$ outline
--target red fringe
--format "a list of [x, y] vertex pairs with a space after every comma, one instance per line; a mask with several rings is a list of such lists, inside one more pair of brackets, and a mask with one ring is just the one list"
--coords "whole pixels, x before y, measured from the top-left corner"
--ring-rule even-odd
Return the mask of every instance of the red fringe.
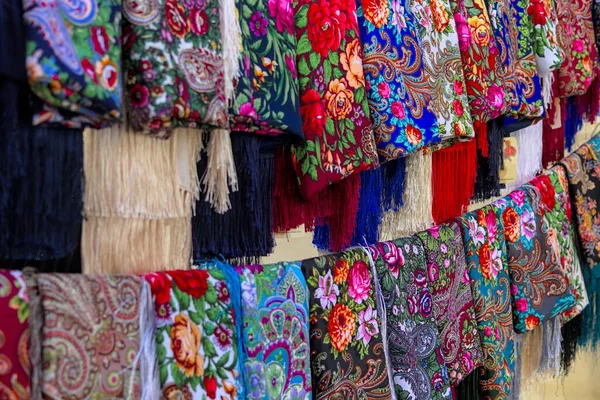
[[467, 210], [470, 198], [474, 195], [474, 187], [476, 178], [477, 162], [477, 149], [480, 148], [478, 141], [473, 140], [469, 142], [461, 143], [433, 153], [432, 168], [432, 192], [433, 198], [432, 213], [434, 221], [438, 224], [460, 215]]
[[475, 121], [474, 124], [475, 137], [477, 144], [477, 150], [481, 151], [481, 155], [487, 158], [489, 154], [487, 135], [487, 123]]
[[566, 104], [564, 100], [560, 99], [561, 109], [561, 122], [560, 127], [552, 129], [552, 124], [556, 116], [557, 108], [554, 101], [548, 109], [546, 118], [543, 119], [543, 143], [542, 162], [545, 169], [551, 164], [561, 160], [564, 156], [565, 148], [565, 131], [563, 122], [566, 115]]
[[584, 94], [575, 98], [577, 114], [582, 116], [582, 119], [590, 123], [594, 123], [596, 118], [600, 111], [600, 92], [599, 87], [600, 83], [600, 79], [596, 77], [589, 87], [588, 91]]

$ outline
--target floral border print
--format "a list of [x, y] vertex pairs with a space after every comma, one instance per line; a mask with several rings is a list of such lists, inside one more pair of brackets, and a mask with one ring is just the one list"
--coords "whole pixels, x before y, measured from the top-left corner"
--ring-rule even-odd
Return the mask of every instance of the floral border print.
[[390, 399], [391, 395], [383, 339], [380, 332], [381, 318], [376, 303], [375, 288], [368, 255], [363, 249], [351, 249], [344, 252], [302, 261], [302, 267], [309, 288], [311, 365], [313, 384], [313, 396], [317, 399], [326, 399], [332, 397], [348, 399], [368, 398], [373, 399]]
[[529, 0], [526, 11], [533, 26], [534, 52], [537, 68], [540, 77], [548, 77], [551, 72], [559, 68], [565, 59], [565, 54], [559, 43], [557, 34], [558, 18], [556, 10], [555, 0]]

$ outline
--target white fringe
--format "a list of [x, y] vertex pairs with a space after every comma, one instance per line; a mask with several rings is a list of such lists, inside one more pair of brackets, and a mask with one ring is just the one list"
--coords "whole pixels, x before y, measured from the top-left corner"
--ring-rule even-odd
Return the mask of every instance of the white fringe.
[[143, 278], [141, 278], [142, 283], [139, 306], [140, 308], [140, 317], [139, 321], [140, 325], [140, 365], [141, 385], [142, 389], [141, 400], [159, 400], [161, 391], [159, 377], [156, 353], [155, 326], [154, 302], [152, 298], [150, 284]]
[[537, 175], [538, 172], [542, 170], [543, 130], [543, 125], [541, 121], [535, 124], [513, 133], [512, 136], [517, 139], [517, 174], [516, 181], [510, 186], [515, 189], [528, 182]]
[[542, 330], [543, 328], [542, 355], [539, 373], [542, 376], [546, 376], [553, 378], [560, 376], [560, 366], [562, 347], [562, 336], [561, 332], [562, 324], [562, 320], [560, 315], [542, 323]]
[[432, 208], [432, 154], [425, 155], [421, 151], [407, 157], [404, 199], [404, 206], [397, 212], [390, 211], [385, 213], [380, 229], [380, 236], [383, 241], [395, 239], [411, 235], [415, 233], [429, 228], [433, 225]]
[[230, 135], [229, 131], [222, 129], [216, 129], [210, 132], [210, 138], [207, 149], [208, 157], [208, 162], [207, 167], [202, 178], [202, 183], [205, 193], [205, 200], [211, 204], [216, 212], [221, 214], [227, 212], [231, 207], [231, 203], [229, 198], [230, 188], [234, 192], [238, 190], [237, 174], [232, 152]]
[[235, 0], [220, 0], [220, 7], [219, 11], [220, 21], [220, 30], [223, 53], [224, 89], [227, 105], [231, 107], [234, 97], [234, 79], [240, 75], [240, 60], [242, 47], [241, 32], [241, 28], [239, 22], [239, 14], [237, 9]]
[[554, 80], [554, 74], [551, 72], [546, 75], [541, 77], [542, 92], [542, 96], [544, 104], [546, 111], [550, 105], [553, 101], [552, 94], [552, 87]]

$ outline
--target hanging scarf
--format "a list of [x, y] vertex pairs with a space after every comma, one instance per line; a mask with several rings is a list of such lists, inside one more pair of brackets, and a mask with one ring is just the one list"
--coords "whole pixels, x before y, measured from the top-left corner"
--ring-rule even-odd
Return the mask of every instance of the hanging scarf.
[[351, 249], [344, 252], [302, 261], [302, 271], [307, 280], [309, 297], [310, 317], [310, 342], [313, 397], [317, 399], [325, 399], [332, 396], [347, 399], [358, 399], [358, 387], [362, 396], [374, 399], [391, 399], [390, 386], [385, 354], [384, 338], [380, 331], [383, 316], [376, 300], [375, 278], [372, 273], [368, 254], [363, 249]]
[[[546, 210], [554, 209], [556, 199], [552, 193], [541, 199], [543, 204], [535, 204], [524, 189], [517, 189], [505, 197], [494, 202], [492, 207], [496, 215], [486, 216], [489, 234], [493, 236], [498, 230], [505, 238], [508, 266], [512, 283], [511, 288], [514, 329], [518, 334], [532, 330], [547, 320], [571, 308], [575, 301], [560, 263], [560, 259], [556, 247], [551, 245], [552, 238], [548, 235], [548, 224], [543, 218]], [[546, 177], [538, 183], [551, 187], [550, 180]], [[499, 229], [495, 223], [496, 219], [503, 222]]]
[[557, 0], [556, 5], [558, 20], [557, 34], [560, 46], [565, 50], [565, 59], [559, 70], [559, 93], [561, 97], [567, 97], [585, 94], [596, 76], [596, 69], [598, 53], [595, 42], [591, 13], [592, 0]]
[[93, 1], [75, 7], [67, 1], [60, 0], [47, 2], [23, 1], [27, 45], [27, 69], [30, 85], [34, 93], [46, 104], [36, 109], [33, 121], [34, 125], [45, 123], [54, 123], [70, 127], [97, 126], [118, 122], [122, 119], [121, 110], [121, 93], [120, 66], [121, 54], [120, 35], [121, 5], [119, 1], [113, 0], [99, 2]]
[[2, 323], [0, 330], [0, 336], [2, 340], [0, 344], [0, 359], [3, 367], [0, 376], [0, 395], [8, 399], [30, 399], [30, 374], [31, 366], [28, 353], [29, 331], [28, 319], [29, 313], [29, 300], [26, 286], [20, 271], [14, 271], [0, 270], [0, 319]]
[[359, 23], [364, 52], [364, 66], [367, 83], [367, 97], [369, 101], [369, 109], [374, 121], [374, 129], [379, 157], [382, 162], [399, 158], [429, 144], [438, 143], [441, 139], [435, 114], [430, 110], [431, 88], [424, 68], [423, 53], [418, 43], [415, 16], [398, 2], [388, 1], [380, 3], [373, 1], [363, 1], [358, 9]]
[[[363, 170], [375, 168], [378, 164], [364, 84], [362, 48], [359, 37], [355, 2], [331, 3], [326, 0], [315, 0], [308, 2], [293, 2], [297, 40], [297, 62], [303, 129], [306, 139], [304, 144], [292, 147], [292, 157], [300, 185], [300, 193], [306, 199], [313, 199], [314, 195], [328, 186]], [[330, 13], [330, 6], [337, 10]]]
[[249, 357], [245, 362], [247, 395], [249, 399], [281, 399], [288, 398], [301, 399], [310, 398], [312, 390], [311, 383], [311, 369], [310, 360], [308, 290], [301, 268], [301, 262], [272, 264], [270, 265], [255, 265], [238, 268], [242, 283], [242, 301], [244, 316], [244, 337], [245, 345], [248, 349]]
[[490, 205], [474, 212], [469, 212], [460, 218], [467, 262], [475, 309], [475, 315], [484, 356], [483, 367], [479, 369], [480, 392], [486, 399], [502, 399], [510, 394], [514, 361], [514, 355], [512, 310], [510, 296], [510, 281], [502, 225]]
[[157, 364], [160, 378], [160, 390], [163, 398], [208, 398], [213, 399], [227, 396], [233, 400], [237, 398], [239, 368], [238, 367], [237, 334], [231, 297], [235, 294], [229, 290], [225, 273], [218, 269], [197, 269], [199, 270], [159, 272], [143, 276], [150, 283], [154, 305], [156, 322], [155, 332], [157, 351]]
[[394, 388], [398, 399], [411, 398], [422, 399], [442, 399], [451, 398], [448, 377], [434, 316], [434, 304], [432, 294], [428, 286], [424, 249], [418, 238], [414, 236], [389, 242], [381, 242], [369, 248], [375, 266], [385, 308], [387, 349]]
[[491, 120], [488, 124], [488, 130], [486, 138], [486, 143], [487, 155], [485, 155], [483, 150], [478, 150], [477, 155], [477, 176], [474, 189], [475, 194], [473, 199], [481, 201], [500, 196], [500, 178], [499, 173], [503, 160], [503, 140], [505, 133], [503, 118]]
[[542, 162], [543, 167], [546, 168], [551, 164], [560, 160], [564, 157], [565, 151], [565, 139], [564, 118], [566, 118], [566, 112], [563, 112], [566, 104], [561, 98], [556, 95], [558, 92], [558, 72], [554, 71], [553, 76], [552, 91], [555, 95], [550, 105], [546, 108], [547, 114], [543, 121], [543, 136], [542, 141], [543, 145]]
[[[32, 320], [41, 319], [40, 340], [41, 345], [39, 365], [32, 356], [32, 364], [41, 370], [40, 389], [47, 398], [111, 398], [116, 399], [139, 398], [141, 386], [138, 357], [142, 340], [141, 333], [146, 327], [140, 325], [140, 313], [146, 312], [146, 304], [139, 301], [142, 282], [140, 278], [131, 276], [56, 274], [39, 274], [36, 279], [42, 308], [30, 308], [30, 322], [32, 333], [32, 350], [37, 339]], [[70, 371], [67, 375], [60, 372], [66, 368]], [[30, 293], [30, 305], [34, 301]], [[32, 389], [35, 383], [32, 379]]]
[[456, 222], [452, 221], [448, 224], [440, 225], [423, 232], [417, 235], [424, 246], [427, 269], [428, 284], [431, 290], [433, 298], [433, 313], [441, 338], [441, 350], [452, 386], [457, 386], [463, 379], [477, 368], [482, 366], [483, 355], [481, 350], [474, 310], [473, 297], [470, 285], [460, 227]]

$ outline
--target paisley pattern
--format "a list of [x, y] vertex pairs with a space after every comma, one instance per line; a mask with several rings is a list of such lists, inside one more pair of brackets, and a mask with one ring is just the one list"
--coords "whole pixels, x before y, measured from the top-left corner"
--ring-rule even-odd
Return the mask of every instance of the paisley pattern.
[[428, 285], [433, 297], [433, 314], [441, 337], [441, 350], [451, 384], [455, 386], [478, 367], [482, 366], [482, 351], [477, 329], [472, 295], [460, 227], [456, 222], [452, 221], [417, 234], [424, 246], [427, 268]]
[[242, 276], [242, 300], [244, 315], [244, 339], [249, 356], [245, 363], [246, 373], [247, 398], [255, 400], [284, 399], [312, 399], [308, 310], [308, 292], [305, 279], [302, 274], [300, 262], [248, 266], [238, 269]]
[[121, 11], [120, 2], [115, 0], [102, 1], [98, 3], [94, 0], [51, 0], [42, 2], [31, 0], [23, 0], [26, 38], [27, 71], [30, 85], [34, 93], [45, 102], [44, 108], [38, 110], [33, 119], [34, 125], [45, 123], [54, 123], [70, 127], [95, 126], [121, 121], [121, 97], [120, 64], [121, 55], [120, 36], [120, 25]]
[[533, 32], [533, 48], [538, 74], [542, 77], [546, 77], [553, 71], [559, 68], [563, 62], [565, 57], [565, 53], [559, 44], [557, 34], [558, 18], [557, 16], [555, 0], [531, 0], [524, 2], [523, 7], [527, 5], [526, 11], [529, 17]]
[[[374, 122], [374, 129], [379, 157], [382, 162], [399, 158], [427, 145], [440, 142], [440, 133], [435, 115], [430, 108], [432, 89], [423, 65], [423, 52], [418, 41], [415, 18], [411, 12], [403, 7], [401, 1], [383, 1], [377, 7], [376, 2], [364, 2], [358, 9], [358, 18], [364, 53], [363, 63], [367, 85], [367, 95], [370, 113]], [[381, 19], [376, 18], [381, 15]]]
[[220, 269], [213, 268], [185, 271], [172, 271], [147, 274], [143, 277], [150, 283], [155, 307], [157, 359], [162, 394], [162, 398], [168, 399], [217, 398], [236, 399], [238, 369], [237, 334], [232, 313], [232, 303], [225, 275]]
[[[514, 327], [517, 333], [523, 333], [534, 329], [542, 323], [571, 308], [576, 303], [560, 264], [560, 259], [555, 247], [551, 244], [548, 232], [549, 226], [543, 217], [547, 210], [553, 209], [555, 204], [554, 192], [542, 198], [542, 204], [534, 203], [525, 190], [519, 189], [492, 204], [498, 219], [502, 221], [511, 280], [511, 289]], [[541, 183], [550, 188], [552, 187], [547, 177]], [[488, 228], [492, 223], [488, 223]]]
[[38, 284], [44, 316], [42, 335], [42, 352], [43, 356], [42, 389], [45, 397], [74, 400], [86, 398], [137, 399], [140, 395], [138, 368], [133, 368], [140, 345], [139, 312], [140, 278], [133, 276], [84, 275], [67, 274], [39, 274]]
[[166, 138], [176, 127], [201, 128], [224, 128], [228, 126], [228, 112], [225, 97], [219, 11], [219, 2], [215, 0], [125, 0], [123, 4], [125, 19], [123, 25], [123, 62], [126, 78], [126, 107], [129, 124], [133, 130]]
[[496, 218], [496, 213], [490, 205], [473, 212], [469, 212], [460, 218], [470, 281], [474, 300], [475, 312], [483, 353], [483, 367], [479, 369], [480, 393], [487, 399], [505, 399], [510, 393], [513, 378], [514, 362], [514, 351], [512, 311], [510, 292], [510, 282], [502, 222]]
[[435, 321], [433, 296], [429, 288], [423, 247], [417, 236], [386, 242], [381, 242], [369, 248], [377, 273], [385, 306], [388, 351], [394, 388], [397, 399], [448, 399], [452, 397], [448, 382], [448, 378], [440, 344], [440, 338]]
[[307, 280], [309, 297], [310, 345], [313, 396], [317, 399], [391, 399], [390, 384], [388, 377], [383, 337], [380, 331], [382, 312], [377, 308], [375, 287], [368, 254], [361, 249], [351, 249], [344, 252], [302, 261], [302, 271]]
[[20, 271], [0, 270], [0, 397], [4, 400], [28, 400], [30, 396], [30, 373], [31, 367], [28, 354], [29, 332], [28, 318], [29, 314], [29, 301], [25, 284]]

